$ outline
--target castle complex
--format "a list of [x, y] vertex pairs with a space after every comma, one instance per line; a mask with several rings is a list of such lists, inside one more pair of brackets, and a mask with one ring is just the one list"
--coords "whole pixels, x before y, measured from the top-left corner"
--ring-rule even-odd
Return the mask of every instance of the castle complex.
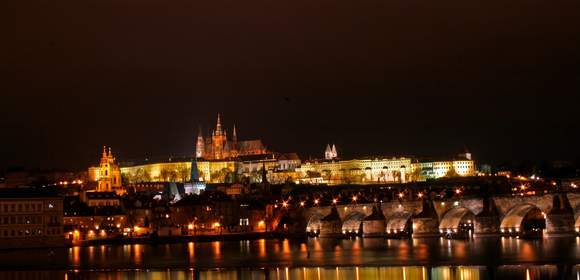
[[[200, 131], [196, 140], [194, 156], [177, 159], [173, 158], [163, 161], [147, 161], [140, 163], [128, 163], [119, 167], [115, 161], [110, 149], [103, 151], [99, 167], [89, 168], [90, 177], [98, 182], [97, 191], [116, 191], [121, 189], [121, 174], [127, 184], [150, 182], [192, 182], [192, 187], [205, 183], [226, 183], [241, 182], [260, 183], [263, 179], [262, 168], [266, 169], [268, 182], [275, 184], [289, 182], [311, 184], [380, 184], [413, 182], [455, 176], [476, 176], [475, 163], [467, 151], [450, 159], [432, 160], [409, 157], [374, 157], [350, 159], [341, 159], [335, 145], [327, 145], [322, 158], [302, 161], [296, 153], [280, 153], [269, 151], [260, 140], [238, 141], [236, 127], [232, 129], [231, 139], [223, 126], [219, 114], [216, 125], [209, 135], [205, 136]], [[197, 168], [192, 171], [193, 163]]]

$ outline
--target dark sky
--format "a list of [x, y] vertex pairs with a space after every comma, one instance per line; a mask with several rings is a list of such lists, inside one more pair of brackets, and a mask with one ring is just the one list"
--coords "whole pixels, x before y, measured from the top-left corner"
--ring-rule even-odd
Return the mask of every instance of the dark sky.
[[0, 169], [12, 166], [83, 169], [98, 160], [101, 145], [111, 145], [121, 160], [147, 157], [192, 154], [198, 126], [211, 127], [220, 111], [228, 128], [235, 122], [241, 139], [260, 138], [274, 151], [296, 151], [305, 156], [320, 157], [327, 142], [335, 142], [346, 157], [376, 154], [432, 156], [452, 155], [467, 145], [479, 161], [492, 163], [507, 160], [576, 159], [580, 157], [579, 97], [580, 93], [580, 1], [442, 1], [386, 0], [343, 1], [313, 0], [248, 1], [148, 0], [40, 0], [36, 1], [5, 1], [0, 8]]

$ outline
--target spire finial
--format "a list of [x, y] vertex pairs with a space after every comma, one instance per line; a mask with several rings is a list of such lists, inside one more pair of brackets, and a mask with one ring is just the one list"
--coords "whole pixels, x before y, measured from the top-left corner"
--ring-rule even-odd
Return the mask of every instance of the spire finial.
[[221, 134], [221, 129], [222, 131], [221, 126], [222, 126], [221, 123], [221, 116], [219, 112], [217, 118], [216, 133]]
[[106, 157], [107, 155], [106, 146], [103, 146], [103, 150], [102, 157]]

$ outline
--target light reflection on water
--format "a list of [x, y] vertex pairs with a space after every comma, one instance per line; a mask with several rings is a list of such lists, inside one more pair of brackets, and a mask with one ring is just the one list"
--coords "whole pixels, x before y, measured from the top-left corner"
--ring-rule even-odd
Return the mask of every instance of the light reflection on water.
[[530, 280], [543, 279], [576, 279], [580, 276], [578, 266], [566, 267], [552, 265], [524, 266], [516, 265], [514, 266], [484, 267], [478, 266], [442, 266], [434, 267], [414, 266], [392, 267], [385, 266], [375, 267], [299, 267], [292, 268], [280, 267], [265, 269], [239, 269], [185, 270], [130, 270], [108, 271], [21, 271], [17, 272], [7, 271], [0, 271], [0, 279], [92, 279], [96, 280], [105, 279], [109, 280], [124, 279], [157, 279], [161, 280], [170, 279], [183, 279], [258, 280], [370, 280], [375, 279], [430, 280], [451, 280], [522, 279]]
[[[222, 242], [196, 242], [169, 244], [104, 245], [55, 249], [51, 252], [47, 249], [16, 250], [0, 252], [0, 270], [79, 270], [83, 273], [90, 270], [96, 275], [102, 274], [106, 276], [121, 274], [132, 280], [135, 272], [141, 275], [162, 275], [167, 269], [177, 277], [185, 277], [189, 279], [214, 279], [212, 275], [221, 275], [220, 279], [260, 279], [256, 274], [271, 279], [316, 279], [320, 274], [325, 279], [368, 279], [372, 278], [399, 279], [494, 279], [499, 272], [509, 275], [514, 274], [517, 279], [548, 279], [561, 271], [562, 266], [570, 267], [574, 264], [580, 264], [580, 239], [567, 238], [535, 240], [522, 240], [510, 238], [498, 238], [476, 239], [470, 241], [438, 239], [387, 240], [379, 238], [349, 240], [327, 239], [283, 239]], [[528, 266], [531, 264], [549, 264], [553, 266]], [[197, 269], [223, 268], [223, 270], [199, 270]], [[268, 270], [250, 270], [254, 268], [271, 268]], [[74, 274], [67, 279], [76, 279]], [[521, 269], [520, 264], [529, 265]], [[199, 278], [206, 275], [211, 278]]]

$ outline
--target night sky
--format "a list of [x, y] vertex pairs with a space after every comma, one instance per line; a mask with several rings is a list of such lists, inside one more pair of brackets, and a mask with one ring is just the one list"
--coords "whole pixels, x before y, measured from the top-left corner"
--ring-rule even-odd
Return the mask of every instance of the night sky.
[[343, 157], [374, 155], [452, 156], [467, 146], [479, 162], [499, 163], [507, 160], [580, 159], [580, 1], [442, 1], [390, 0], [340, 1], [314, 0], [272, 1], [198, 0], [76, 0], [36, 1], [2, 3], [0, 16], [0, 170], [12, 166], [83, 169], [97, 163], [102, 145], [112, 146], [119, 160], [192, 154], [199, 125], [206, 131], [214, 126], [219, 111], [228, 130], [235, 122], [240, 139], [261, 138], [270, 149], [282, 152], [298, 152], [303, 158], [322, 157], [326, 143], [336, 143]]

